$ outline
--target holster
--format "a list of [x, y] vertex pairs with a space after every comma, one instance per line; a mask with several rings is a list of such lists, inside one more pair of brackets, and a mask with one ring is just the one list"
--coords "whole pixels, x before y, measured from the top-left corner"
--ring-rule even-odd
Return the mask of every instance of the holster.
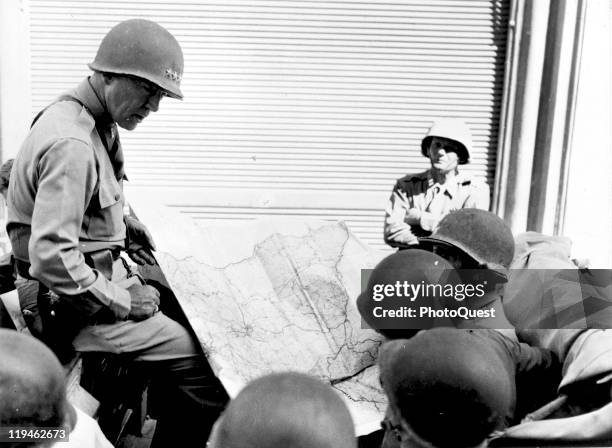
[[[15, 283], [24, 319], [33, 336], [37, 337], [51, 348], [62, 362], [70, 360], [74, 353], [71, 342], [81, 329], [89, 325], [115, 322], [116, 318], [111, 310], [102, 304], [89, 292], [68, 296], [58, 295], [49, 290], [45, 285], [29, 275], [29, 263], [16, 259], [14, 265], [17, 279]], [[85, 254], [85, 260], [88, 265], [111, 281], [112, 275], [113, 262], [119, 253], [108, 249]]]
[[114, 252], [109, 249], [92, 252], [84, 254], [85, 261], [88, 266], [99, 271], [103, 275], [110, 281], [112, 279], [113, 265], [114, 260], [119, 256], [118, 252]]

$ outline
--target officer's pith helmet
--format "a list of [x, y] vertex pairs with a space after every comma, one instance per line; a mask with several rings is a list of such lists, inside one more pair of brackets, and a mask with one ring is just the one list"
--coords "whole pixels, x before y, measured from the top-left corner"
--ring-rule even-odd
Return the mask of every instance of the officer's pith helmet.
[[184, 62], [181, 47], [173, 35], [160, 25], [152, 21], [141, 19], [131, 19], [120, 23], [111, 29], [104, 38], [100, 45], [94, 61], [89, 64], [89, 68], [96, 71], [124, 75], [130, 75], [145, 79], [161, 88], [168, 96], [178, 99], [182, 99], [183, 95], [180, 88], [180, 84], [183, 74]]
[[439, 137], [449, 139], [454, 141], [458, 144], [459, 150], [458, 154], [459, 164], [468, 164], [473, 145], [472, 140], [472, 136], [469, 128], [463, 120], [456, 118], [441, 118], [433, 123], [426, 135], [422, 140], [421, 145], [422, 154], [429, 158], [428, 150], [433, 137]]

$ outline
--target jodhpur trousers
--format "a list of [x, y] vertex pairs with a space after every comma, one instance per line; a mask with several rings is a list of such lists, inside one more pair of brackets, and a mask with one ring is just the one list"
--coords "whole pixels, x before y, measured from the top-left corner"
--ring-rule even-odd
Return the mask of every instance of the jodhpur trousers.
[[[92, 352], [117, 354], [136, 362], [153, 378], [155, 384], [161, 384], [164, 390], [163, 395], [167, 401], [161, 406], [165, 412], [160, 415], [153, 444], [157, 447], [173, 446], [190, 447], [200, 447], [204, 446], [212, 427], [228, 400], [228, 396], [193, 337], [181, 324], [171, 319], [160, 311], [142, 322], [129, 320], [85, 326], [71, 342], [77, 352]], [[112, 281], [119, 283], [126, 279], [129, 274], [121, 260], [117, 260], [113, 265]]]

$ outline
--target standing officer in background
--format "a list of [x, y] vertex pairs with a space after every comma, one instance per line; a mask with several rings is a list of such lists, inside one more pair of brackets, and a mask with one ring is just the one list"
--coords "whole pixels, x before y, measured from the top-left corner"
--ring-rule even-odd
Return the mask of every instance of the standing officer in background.
[[[179, 44], [172, 34], [155, 22], [141, 19], [120, 22], [105, 36], [90, 67], [95, 72], [72, 90], [59, 98], [38, 115], [15, 160], [8, 192], [8, 230], [18, 273], [17, 285], [21, 306], [32, 330], [61, 355], [67, 342], [80, 352], [104, 352], [120, 354], [136, 361], [142, 361], [177, 389], [176, 402], [167, 407], [173, 422], [168, 429], [176, 443], [182, 446], [201, 446], [228, 398], [193, 338], [185, 328], [158, 311], [159, 291], [141, 283], [119, 256], [124, 249], [136, 263], [153, 263], [153, 242], [147, 228], [134, 218], [124, 217], [122, 183], [125, 178], [124, 159], [117, 128], [132, 130], [151, 113], [157, 111], [163, 96], [182, 99], [180, 84], [183, 71], [183, 54]], [[159, 430], [165, 427], [162, 415]]]
[[487, 184], [459, 171], [458, 166], [469, 162], [472, 140], [470, 130], [462, 120], [454, 118], [444, 118], [435, 122], [421, 142], [422, 155], [430, 159], [431, 168], [425, 172], [407, 175], [397, 181], [390, 198], [386, 211], [384, 229], [384, 240], [388, 245], [400, 248], [419, 243], [417, 238], [430, 235], [440, 220], [451, 211], [463, 208], [472, 208], [489, 209], [489, 189]]

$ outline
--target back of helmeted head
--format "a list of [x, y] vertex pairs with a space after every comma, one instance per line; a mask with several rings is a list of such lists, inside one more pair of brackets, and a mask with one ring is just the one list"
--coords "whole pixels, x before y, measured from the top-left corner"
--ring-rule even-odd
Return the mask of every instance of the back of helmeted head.
[[13, 330], [0, 329], [0, 425], [26, 427], [59, 427], [64, 423], [69, 406], [66, 400], [65, 375], [62, 366], [49, 348], [31, 336], [27, 336]]
[[471, 331], [445, 328], [437, 328], [421, 332], [409, 340], [396, 340], [388, 342], [382, 346], [379, 357], [381, 383], [388, 397], [391, 405], [416, 435], [438, 448], [457, 448], [477, 446], [494, 430], [503, 426], [506, 417], [512, 414], [515, 397], [515, 389], [512, 377], [500, 356], [486, 340]]
[[[357, 297], [357, 306], [363, 320], [370, 327], [390, 338], [407, 338], [415, 334], [418, 330], [430, 328], [443, 323], [431, 317], [421, 316], [417, 313], [412, 317], [403, 319], [396, 319], [378, 318], [376, 310], [382, 306], [387, 310], [409, 307], [416, 309], [425, 305], [432, 309], [439, 309], [439, 304], [447, 298], [443, 295], [444, 287], [454, 287], [461, 281], [452, 265], [445, 259], [433, 253], [419, 249], [409, 249], [396, 252], [384, 258], [372, 271], [365, 290]], [[387, 287], [392, 288], [397, 285], [414, 285], [423, 287], [433, 292], [426, 297], [399, 297], [380, 294], [376, 298], [376, 293]], [[439, 286], [439, 288], [429, 288], [429, 286]]]
[[489, 211], [473, 208], [466, 208], [454, 211], [445, 216], [439, 223], [437, 228], [431, 236], [419, 239], [421, 246], [425, 248], [430, 244], [447, 244], [456, 247], [488, 269], [496, 271], [501, 274], [506, 275], [514, 256], [515, 244], [511, 229], [501, 218]]
[[312, 377], [297, 373], [282, 373], [269, 375], [250, 382], [228, 406], [217, 425], [211, 437], [211, 448], [356, 448], [356, 441], [353, 424], [349, 411], [340, 397], [331, 387]]

